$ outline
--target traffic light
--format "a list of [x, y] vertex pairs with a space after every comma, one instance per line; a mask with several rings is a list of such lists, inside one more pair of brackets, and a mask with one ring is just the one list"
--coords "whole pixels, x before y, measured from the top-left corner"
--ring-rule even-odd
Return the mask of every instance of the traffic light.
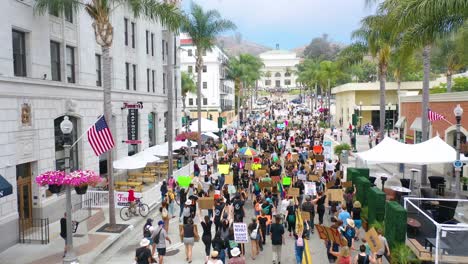
[[187, 117], [186, 116], [182, 116], [182, 124], [184, 127], [187, 123]]
[[222, 129], [223, 125], [223, 117], [218, 117], [218, 128], [221, 129]]

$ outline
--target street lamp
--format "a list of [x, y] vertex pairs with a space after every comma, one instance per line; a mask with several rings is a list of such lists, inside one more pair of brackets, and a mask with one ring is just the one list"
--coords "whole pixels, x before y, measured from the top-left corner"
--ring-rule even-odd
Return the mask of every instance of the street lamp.
[[[74, 263], [78, 263], [78, 260], [73, 251], [72, 215], [71, 192], [71, 188], [68, 183], [66, 186], [66, 254], [63, 260], [63, 264]], [[68, 116], [64, 116], [63, 120], [60, 124], [60, 128], [63, 134], [64, 140], [64, 145], [63, 145], [65, 157], [65, 173], [68, 174], [70, 173], [70, 151], [72, 142], [71, 141], [71, 133], [73, 130], [73, 123], [70, 121]]]
[[362, 114], [362, 106], [363, 102], [361, 100], [359, 103], [360, 108], [359, 109], [359, 126], [362, 132], [362, 117], [363, 119]]
[[390, 132], [391, 120], [390, 116], [391, 118], [391, 109], [392, 105], [389, 101], [388, 106], [388, 110], [387, 125], [387, 134], [389, 138], [390, 136]]
[[[459, 161], [460, 159], [460, 146], [461, 142], [460, 137], [461, 122], [461, 118], [463, 113], [463, 107], [462, 109], [459, 103], [456, 108], [454, 110], [454, 116], [455, 114], [457, 124], [456, 125], [456, 140], [457, 138], [456, 145], [456, 160]], [[455, 181], [456, 197], [459, 198], [460, 196], [460, 180], [461, 168], [459, 167], [455, 168], [456, 178], [455, 176]]]

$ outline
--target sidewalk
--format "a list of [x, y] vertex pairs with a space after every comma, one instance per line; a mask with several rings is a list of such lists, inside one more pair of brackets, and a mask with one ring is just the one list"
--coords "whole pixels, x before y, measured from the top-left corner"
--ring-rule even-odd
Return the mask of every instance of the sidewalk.
[[[103, 252], [110, 247], [123, 236], [131, 231], [133, 227], [145, 221], [145, 218], [140, 216], [134, 217], [128, 221], [123, 221], [119, 216], [120, 208], [116, 208], [116, 216], [117, 224], [125, 224], [129, 225], [123, 232], [117, 234], [101, 232], [96, 231], [109, 221], [109, 213], [108, 208], [102, 208], [102, 213], [99, 214], [100, 209], [93, 209], [92, 214], [93, 221], [100, 221], [98, 224], [94, 223], [95, 227], [88, 231], [87, 226], [87, 221], [80, 223], [76, 232], [73, 237], [74, 252], [81, 264], [88, 264], [95, 263], [94, 259]], [[0, 255], [0, 264], [10, 264], [14, 263], [21, 264], [54, 264], [63, 262], [64, 241], [60, 236], [60, 223], [58, 221], [50, 224], [50, 243], [45, 245], [37, 244], [17, 244], [4, 251]], [[154, 213], [154, 207], [150, 214]]]

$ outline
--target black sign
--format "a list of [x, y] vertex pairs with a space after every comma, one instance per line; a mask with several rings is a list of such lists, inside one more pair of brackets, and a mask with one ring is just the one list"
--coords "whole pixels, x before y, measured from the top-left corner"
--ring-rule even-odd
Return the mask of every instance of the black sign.
[[128, 109], [128, 117], [127, 121], [128, 135], [128, 140], [133, 141], [139, 140], [138, 139], [138, 119], [139, 121], [138, 114], [138, 109]]

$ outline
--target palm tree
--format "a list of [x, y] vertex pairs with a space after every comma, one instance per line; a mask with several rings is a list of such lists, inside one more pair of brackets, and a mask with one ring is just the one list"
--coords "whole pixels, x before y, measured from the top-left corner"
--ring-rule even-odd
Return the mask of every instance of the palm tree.
[[[171, 31], [177, 31], [183, 18], [177, 6], [173, 4], [161, 3], [156, 0], [134, 0], [130, 1], [112, 0], [93, 0], [89, 1], [75, 0], [37, 0], [35, 6], [35, 11], [42, 15], [50, 10], [63, 15], [67, 9], [77, 11], [83, 7], [93, 21], [92, 26], [95, 32], [96, 42], [102, 47], [103, 69], [103, 81], [104, 115], [110, 129], [112, 128], [111, 95], [112, 82], [110, 50], [112, 46], [113, 36], [113, 27], [110, 19], [113, 11], [120, 7], [126, 7], [133, 12], [133, 17], [142, 17], [166, 25]], [[113, 172], [113, 158], [112, 151], [107, 151], [107, 157], [109, 200], [109, 223], [112, 228], [116, 224], [114, 195]]]
[[263, 66], [263, 62], [258, 58], [252, 55], [248, 54], [241, 54], [237, 57], [230, 58], [228, 65], [227, 74], [227, 78], [234, 81], [237, 92], [237, 109], [239, 119], [238, 122], [240, 125], [240, 108], [242, 104], [241, 98], [243, 97], [243, 89], [254, 84], [261, 76], [261, 69]]
[[183, 112], [185, 112], [186, 104], [185, 100], [188, 93], [194, 93], [197, 91], [197, 87], [193, 79], [194, 77], [190, 74], [186, 72], [181, 72], [181, 89], [183, 108]]
[[338, 78], [341, 73], [340, 68], [339, 70], [338, 65], [336, 62], [328, 61], [322, 61], [319, 65], [319, 69], [317, 75], [318, 81], [321, 87], [323, 88], [327, 87], [326, 88], [328, 111], [328, 125], [330, 128], [331, 124], [331, 101], [330, 103], [331, 97], [331, 86], [334, 85]]
[[[318, 75], [320, 67], [319, 63], [315, 61], [310, 59], [307, 59], [297, 65], [298, 73], [298, 77], [297, 81], [299, 82], [312, 92], [316, 93], [314, 97], [316, 102], [317, 99], [317, 93]], [[311, 104], [311, 112], [313, 108]], [[316, 105], [315, 101], [314, 105]], [[315, 90], [314, 88], [315, 85]], [[312, 105], [312, 100], [311, 103]]]
[[[387, 27], [388, 19], [386, 15], [381, 13], [364, 18], [361, 22], [361, 28], [353, 32], [352, 37], [356, 40], [358, 40], [358, 44], [355, 46], [355, 50], [362, 51], [364, 46], [373, 58], [377, 60], [378, 66], [378, 71], [380, 86], [380, 125], [379, 129], [380, 134], [380, 138], [384, 138], [385, 116], [385, 102], [386, 82], [388, 66], [390, 59], [391, 50], [393, 39], [391, 32]], [[352, 56], [351, 56], [353, 58], [357, 58]]]
[[[192, 3], [190, 13], [182, 25], [182, 30], [190, 35], [193, 42], [197, 49], [195, 55], [196, 59], [197, 79], [197, 96], [198, 100], [197, 105], [198, 129], [199, 134], [201, 135], [201, 94], [202, 78], [203, 56], [206, 52], [211, 50], [215, 44], [216, 36], [221, 33], [228, 30], [234, 30], [236, 27], [234, 23], [226, 19], [222, 19], [220, 13], [216, 10], [209, 10], [205, 12], [199, 4]], [[199, 138], [198, 147], [199, 153], [201, 153], [201, 137]]]

